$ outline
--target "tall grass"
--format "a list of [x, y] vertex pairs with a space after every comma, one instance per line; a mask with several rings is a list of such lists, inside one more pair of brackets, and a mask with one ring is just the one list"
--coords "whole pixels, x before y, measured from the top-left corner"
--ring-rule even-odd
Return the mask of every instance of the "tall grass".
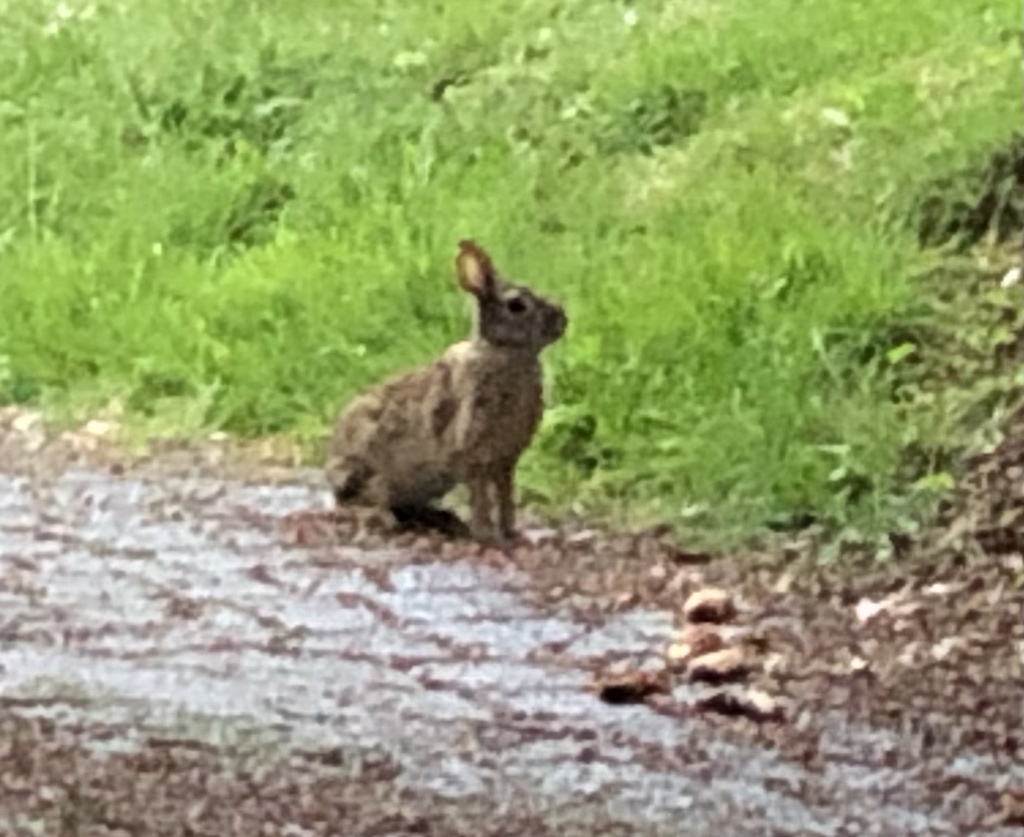
[[89, 407], [117, 394], [137, 417], [157, 417], [175, 431], [289, 432], [313, 443], [348, 396], [380, 376], [430, 357], [466, 330], [466, 306], [451, 278], [455, 241], [478, 238], [507, 272], [563, 300], [571, 316], [569, 335], [548, 354], [551, 411], [523, 470], [527, 495], [553, 503], [685, 519], [711, 539], [750, 534], [771, 519], [802, 512], [867, 528], [889, 525], [897, 507], [896, 465], [908, 439], [932, 426], [927, 411], [909, 416], [891, 401], [882, 341], [915, 298], [914, 271], [922, 258], [907, 220], [922, 189], [939, 175], [1004, 143], [1019, 121], [1018, 7], [1007, 0], [904, 3], [772, 0], [623, 3], [588, 0], [469, 3], [186, 0], [0, 1], [0, 355], [0, 398]]

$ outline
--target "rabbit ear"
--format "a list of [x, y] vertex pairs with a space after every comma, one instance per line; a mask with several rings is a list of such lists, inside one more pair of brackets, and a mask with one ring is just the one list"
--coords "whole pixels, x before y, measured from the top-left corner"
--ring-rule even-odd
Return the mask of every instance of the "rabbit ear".
[[460, 286], [466, 291], [480, 298], [487, 296], [493, 293], [495, 285], [495, 272], [490, 258], [486, 252], [474, 242], [469, 240], [459, 241], [459, 252], [456, 259], [457, 276]]

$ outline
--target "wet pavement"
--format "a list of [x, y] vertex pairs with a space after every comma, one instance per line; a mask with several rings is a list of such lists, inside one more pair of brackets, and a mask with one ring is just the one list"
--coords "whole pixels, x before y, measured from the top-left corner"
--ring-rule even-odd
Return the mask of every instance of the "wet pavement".
[[[158, 458], [128, 469], [35, 449], [32, 460], [0, 455], [0, 576], [0, 834], [695, 834], [1017, 834], [1021, 828], [999, 806], [1023, 784], [1024, 615], [1019, 568], [1011, 551], [976, 565], [929, 563], [929, 572], [851, 582], [798, 576], [784, 563], [703, 562], [649, 535], [631, 538], [530, 529], [529, 540], [508, 555], [426, 537], [375, 538], [331, 517], [319, 475], [297, 471], [237, 478], [226, 468], [173, 465]], [[758, 683], [786, 707], [785, 723], [762, 724], [692, 711], [698, 687], [677, 682], [672, 698], [652, 705], [608, 706], [589, 689], [595, 677], [620, 665], [660, 669], [686, 593], [711, 580], [738, 591], [744, 630], [775, 656]]]

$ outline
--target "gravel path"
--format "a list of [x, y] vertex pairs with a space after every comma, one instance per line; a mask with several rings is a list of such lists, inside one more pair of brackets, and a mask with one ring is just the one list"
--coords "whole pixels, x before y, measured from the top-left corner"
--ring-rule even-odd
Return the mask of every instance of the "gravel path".
[[[1023, 608], [1019, 542], [976, 557], [948, 546], [888, 571], [850, 577], [798, 572], [778, 556], [703, 562], [650, 534], [634, 537], [528, 530], [528, 541], [508, 556], [426, 537], [360, 538], [350, 522], [332, 520], [317, 475], [294, 471], [276, 479], [166, 455], [131, 468], [113, 467], [9, 429], [0, 431], [0, 833], [18, 835], [216, 835], [877, 834], [1021, 834], [1013, 807], [1024, 782]], [[712, 582], [733, 591], [741, 607], [736, 632], [761, 654], [755, 684], [786, 710], [783, 723], [759, 723], [694, 709], [703, 688], [677, 677], [671, 697], [639, 705], [609, 706], [588, 688], [594, 679], [622, 667], [660, 670], [686, 594]]]

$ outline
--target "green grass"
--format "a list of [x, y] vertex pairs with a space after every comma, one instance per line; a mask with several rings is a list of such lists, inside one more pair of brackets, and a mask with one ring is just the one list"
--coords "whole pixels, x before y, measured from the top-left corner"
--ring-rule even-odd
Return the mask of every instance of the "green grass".
[[346, 398], [384, 374], [427, 359], [465, 333], [467, 309], [451, 278], [455, 241], [468, 235], [484, 243], [507, 272], [563, 300], [572, 319], [567, 339], [548, 353], [551, 410], [521, 472], [525, 496], [557, 507], [686, 521], [696, 538], [721, 542], [755, 533], [769, 520], [803, 512], [866, 531], [882, 530], [907, 513], [907, 490], [899, 478], [902, 452], [944, 427], [939, 410], [893, 404], [885, 341], [915, 304], [915, 276], [925, 262], [910, 222], [921, 194], [935, 179], [1007, 143], [1020, 111], [1019, 6], [1006, 0], [890, 3], [879, 0], [663, 0], [632, 6], [600, 0], [377, 2], [182, 0], [0, 0], [0, 375], [0, 398], [87, 409], [117, 395], [136, 419], [176, 432], [291, 433], [315, 445]]

